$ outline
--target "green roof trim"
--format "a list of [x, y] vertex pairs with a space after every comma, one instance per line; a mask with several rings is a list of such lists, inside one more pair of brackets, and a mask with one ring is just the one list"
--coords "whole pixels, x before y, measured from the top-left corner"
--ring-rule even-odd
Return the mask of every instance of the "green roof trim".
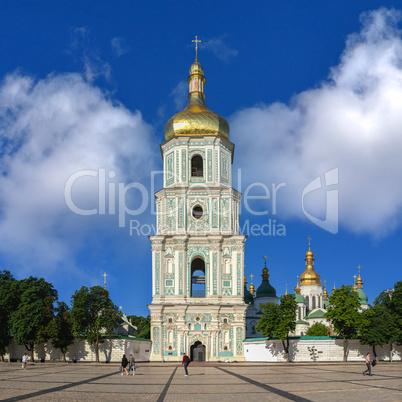
[[319, 309], [315, 311], [310, 313], [310, 311], [305, 318], [309, 318], [307, 319], [314, 318], [325, 318], [325, 312], [323, 310]]
[[115, 336], [108, 338], [105, 339], [123, 339], [137, 341], [142, 341], [151, 342], [151, 340], [150, 339], [142, 338], [136, 338], [131, 336], [115, 335]]
[[297, 319], [296, 324], [300, 324], [311, 325], [309, 323], [303, 320], [298, 320]]

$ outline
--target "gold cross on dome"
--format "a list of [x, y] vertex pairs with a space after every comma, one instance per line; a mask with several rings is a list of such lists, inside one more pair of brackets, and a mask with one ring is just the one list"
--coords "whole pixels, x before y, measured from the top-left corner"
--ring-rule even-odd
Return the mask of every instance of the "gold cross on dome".
[[107, 276], [106, 271], [103, 275], [104, 279], [104, 287], [106, 290], [106, 278]]
[[312, 239], [310, 236], [307, 238], [309, 242], [309, 250], [310, 248], [310, 243]]
[[354, 284], [356, 284], [356, 280], [357, 276], [356, 275], [352, 276], [354, 277]]
[[201, 40], [198, 40], [198, 38], [196, 34], [195, 38], [196, 39], [191, 41], [196, 43], [195, 44], [196, 56], [198, 56], [198, 43], [201, 43]]
[[253, 284], [253, 279], [254, 275], [252, 273], [250, 276], [251, 280], [251, 284]]
[[360, 276], [360, 272], [361, 266], [359, 264], [358, 268], [359, 272], [359, 276]]

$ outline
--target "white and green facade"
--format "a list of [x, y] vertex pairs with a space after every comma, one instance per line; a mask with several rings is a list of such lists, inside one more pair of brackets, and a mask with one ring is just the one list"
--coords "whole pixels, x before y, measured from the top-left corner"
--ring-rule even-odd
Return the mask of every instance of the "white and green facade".
[[[205, 83], [202, 66], [196, 61], [190, 69], [190, 88], [189, 103], [184, 111], [174, 116], [178, 122], [173, 124], [169, 135], [165, 134], [166, 140], [161, 146], [164, 169], [164, 187], [156, 194], [157, 226], [156, 235], [150, 237], [152, 245], [152, 302], [149, 306], [151, 314], [151, 337], [153, 345], [151, 361], [181, 361], [183, 351], [194, 360], [219, 361], [225, 360], [244, 361], [243, 342], [245, 338], [245, 314], [247, 307], [243, 300], [244, 248], [246, 237], [239, 234], [240, 193], [231, 187], [231, 170], [234, 146], [225, 135], [219, 129], [215, 130], [212, 117], [217, 116], [221, 119], [217, 124], [222, 124], [223, 119], [206, 108], [202, 87], [192, 91], [192, 82], [196, 78]], [[188, 130], [183, 130], [187, 123]]]

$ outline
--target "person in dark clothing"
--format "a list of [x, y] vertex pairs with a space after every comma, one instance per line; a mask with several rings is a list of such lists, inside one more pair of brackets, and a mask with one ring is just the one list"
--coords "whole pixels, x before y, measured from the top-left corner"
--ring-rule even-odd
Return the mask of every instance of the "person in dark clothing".
[[188, 372], [187, 368], [190, 362], [190, 358], [185, 354], [187, 353], [183, 353], [182, 365], [184, 365], [185, 372], [185, 376], [188, 376]]
[[123, 354], [121, 365], [122, 369], [122, 371], [121, 375], [124, 375], [124, 370], [126, 373], [126, 375], [128, 375], [127, 364], [128, 366], [128, 361], [125, 354]]

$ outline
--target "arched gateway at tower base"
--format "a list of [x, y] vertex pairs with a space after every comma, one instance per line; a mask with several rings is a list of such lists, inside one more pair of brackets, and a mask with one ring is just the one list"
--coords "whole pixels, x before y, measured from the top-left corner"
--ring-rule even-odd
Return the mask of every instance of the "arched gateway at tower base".
[[245, 236], [240, 235], [239, 213], [241, 194], [231, 187], [231, 167], [233, 160], [234, 145], [229, 141], [229, 127], [226, 120], [210, 110], [205, 103], [204, 86], [205, 82], [204, 71], [196, 52], [196, 61], [190, 66], [189, 85], [189, 99], [186, 108], [168, 120], [165, 127], [165, 141], [161, 146], [164, 169], [163, 188], [156, 193], [157, 227], [156, 235], [150, 237], [152, 245], [152, 302], [149, 306], [151, 317], [152, 361], [181, 361], [183, 352], [195, 360], [218, 361], [227, 360], [244, 361], [243, 344], [245, 337], [245, 312], [248, 306], [243, 302], [244, 248]]

